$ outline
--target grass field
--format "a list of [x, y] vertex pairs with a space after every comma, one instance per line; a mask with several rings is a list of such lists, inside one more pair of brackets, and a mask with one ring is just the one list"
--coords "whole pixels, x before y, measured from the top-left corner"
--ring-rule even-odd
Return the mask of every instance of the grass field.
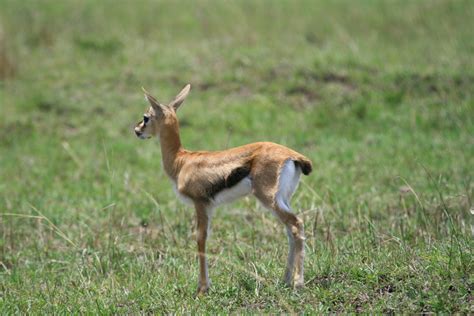
[[[445, 1], [203, 1], [0, 1], [0, 313], [121, 313], [243, 313], [413, 312], [474, 313], [473, 241], [474, 187], [474, 5], [471, 0]], [[306, 287], [298, 292], [283, 286], [282, 275], [286, 263], [287, 241], [283, 226], [251, 197], [218, 209], [212, 222], [213, 233], [208, 243], [212, 286], [208, 297], [195, 297], [198, 268], [195, 247], [193, 210], [178, 202], [162, 169], [158, 143], [138, 140], [131, 130], [146, 108], [141, 89], [142, 85], [166, 103], [189, 81], [194, 87], [180, 112], [182, 140], [187, 149], [217, 150], [260, 140], [274, 141], [291, 147], [313, 159], [314, 173], [303, 178], [292, 205], [306, 222]]]

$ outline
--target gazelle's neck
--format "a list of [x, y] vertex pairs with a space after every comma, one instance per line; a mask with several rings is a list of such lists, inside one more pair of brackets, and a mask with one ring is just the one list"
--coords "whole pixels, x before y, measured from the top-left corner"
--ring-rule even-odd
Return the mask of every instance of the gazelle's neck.
[[179, 152], [183, 150], [180, 139], [179, 130], [179, 125], [177, 120], [168, 123], [162, 127], [159, 135], [160, 141], [161, 150], [162, 154], [163, 166], [167, 174], [171, 179], [176, 180], [176, 177], [179, 170], [179, 164], [177, 159]]

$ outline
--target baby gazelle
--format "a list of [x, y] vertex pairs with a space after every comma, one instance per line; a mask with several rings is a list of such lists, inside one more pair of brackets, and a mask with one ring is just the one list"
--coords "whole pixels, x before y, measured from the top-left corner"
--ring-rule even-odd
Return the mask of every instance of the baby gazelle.
[[145, 113], [142, 121], [135, 126], [135, 134], [142, 139], [158, 136], [160, 141], [164, 170], [171, 180], [178, 196], [195, 207], [197, 220], [197, 242], [200, 267], [198, 293], [205, 293], [209, 287], [208, 267], [205, 253], [206, 241], [209, 230], [212, 209], [220, 204], [227, 203], [252, 193], [262, 204], [276, 215], [286, 227], [289, 243], [289, 251], [284, 280], [288, 286], [302, 287], [304, 283], [303, 269], [304, 253], [304, 230], [302, 220], [291, 212], [290, 200], [298, 184], [301, 173], [308, 175], [312, 170], [312, 165], [310, 160], [297, 152], [278, 144], [267, 142], [259, 142], [217, 152], [197, 151], [188, 151], [183, 148], [180, 140], [178, 119], [175, 113], [190, 91], [190, 87], [188, 83], [172, 102], [167, 105], [162, 104], [145, 91], [145, 97], [151, 105]]

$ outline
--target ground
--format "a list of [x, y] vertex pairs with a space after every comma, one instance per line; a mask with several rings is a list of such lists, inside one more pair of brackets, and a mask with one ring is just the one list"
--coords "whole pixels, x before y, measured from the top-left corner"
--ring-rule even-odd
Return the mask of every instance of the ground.
[[[238, 2], [208, 1], [16, 1], [0, 0], [0, 313], [213, 313], [418, 312], [473, 313], [472, 220], [473, 216], [474, 116], [474, 6], [472, 1], [242, 1]], [[306, 287], [298, 292], [283, 286], [282, 277], [286, 260], [287, 242], [283, 226], [251, 197], [216, 210], [209, 242], [211, 289], [208, 296], [195, 297], [198, 270], [195, 247], [193, 210], [178, 201], [162, 168], [158, 143], [136, 139], [132, 126], [140, 120], [146, 105], [141, 90], [142, 86], [167, 103], [188, 81], [194, 87], [179, 112], [183, 144], [190, 149], [216, 150], [263, 140], [282, 143], [311, 158], [315, 169], [309, 177], [304, 177], [293, 200], [293, 208], [306, 221]]]

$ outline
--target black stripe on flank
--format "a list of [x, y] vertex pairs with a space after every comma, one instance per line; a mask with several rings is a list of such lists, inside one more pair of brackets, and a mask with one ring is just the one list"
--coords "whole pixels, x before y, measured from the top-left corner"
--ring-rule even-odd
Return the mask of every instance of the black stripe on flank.
[[233, 169], [229, 175], [220, 179], [214, 183], [210, 185], [206, 192], [209, 198], [213, 198], [220, 192], [225, 189], [233, 187], [250, 174], [250, 165], [245, 165], [240, 167]]

